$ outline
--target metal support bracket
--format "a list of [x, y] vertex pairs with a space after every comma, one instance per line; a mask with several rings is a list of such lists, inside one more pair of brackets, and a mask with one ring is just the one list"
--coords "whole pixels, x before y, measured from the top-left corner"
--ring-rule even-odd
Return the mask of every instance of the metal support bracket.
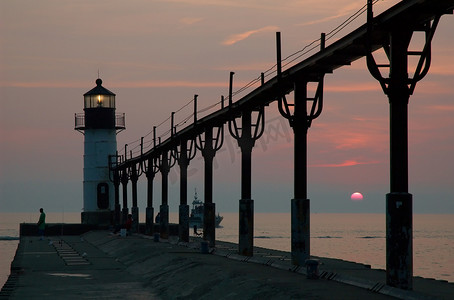
[[211, 143], [207, 143], [207, 137], [206, 139], [207, 132], [211, 131], [212, 134], [212, 128], [206, 128], [204, 132], [205, 134], [205, 139], [203, 139], [201, 134], [198, 135], [195, 141], [195, 145], [197, 149], [201, 151], [203, 157], [208, 156], [215, 156], [215, 152], [216, 152], [221, 149], [224, 141], [224, 129], [222, 125], [221, 127], [217, 127], [216, 136], [216, 137], [211, 136], [212, 141]]
[[[308, 112], [306, 116], [306, 129], [310, 128], [313, 120], [320, 116], [323, 108], [323, 100], [324, 74], [320, 74], [316, 81], [304, 79], [300, 79], [306, 83], [313, 82], [317, 83], [317, 86], [314, 97], [306, 97], [306, 102], [311, 101], [312, 103], [311, 108]], [[278, 98], [278, 107], [280, 114], [288, 120], [291, 127], [294, 128], [295, 122], [301, 122], [302, 120], [296, 118], [295, 114], [291, 112], [294, 109], [295, 103], [289, 103], [286, 98], [285, 93]], [[282, 71], [280, 70], [281, 66], [281, 49], [280, 34], [279, 34], [276, 41], [277, 47], [277, 64], [278, 68], [277, 73], [279, 78]], [[325, 46], [325, 35], [323, 32], [321, 35], [320, 51], [324, 50]]]
[[[244, 111], [241, 113], [244, 125], [240, 128], [238, 125], [235, 117], [231, 120], [228, 121], [228, 126], [229, 132], [232, 137], [237, 140], [240, 148], [252, 149], [255, 145], [255, 141], [259, 139], [263, 135], [265, 126], [264, 127], [265, 117], [264, 105], [255, 110], [255, 111], [259, 112], [256, 117], [255, 122], [251, 122], [251, 117], [254, 110]], [[233, 78], [234, 72], [230, 72], [230, 78], [229, 99], [232, 99], [232, 92]], [[246, 131], [245, 125], [250, 128]], [[250, 129], [254, 128], [253, 133]]]
[[[420, 56], [412, 77], [408, 77], [407, 82], [408, 90], [408, 94], [412, 95], [416, 86], [416, 83], [425, 77], [429, 70], [431, 62], [431, 43], [440, 19], [442, 15], [437, 15], [434, 19], [428, 21], [419, 28], [408, 28], [409, 36], [410, 40], [413, 33], [418, 32], [425, 32], [425, 43], [423, 47], [420, 51], [407, 51], [407, 58], [411, 56]], [[390, 39], [389, 38], [386, 44], [382, 45], [385, 53], [388, 59], [388, 63], [384, 64], [378, 64], [375, 59], [371, 49], [372, 49], [371, 43], [369, 38], [367, 42], [367, 48], [366, 61], [369, 72], [380, 84], [384, 93], [388, 95], [389, 93], [389, 86], [390, 78], [383, 77], [381, 69], [387, 68], [389, 74], [391, 71], [390, 50], [391, 51]], [[370, 36], [370, 33], [374, 27], [372, 7], [372, 1], [368, 0], [367, 27]]]
[[[180, 166], [187, 164], [195, 157], [196, 153], [196, 144], [194, 139], [190, 139], [192, 140], [183, 140], [171, 150], [171, 155]], [[188, 145], [188, 141], [189, 143], [189, 148]]]
[[[324, 77], [324, 73], [317, 82], [317, 86], [316, 91], [314, 97], [306, 97], [306, 103], [310, 101], [312, 102], [311, 108], [308, 112], [306, 116], [306, 126], [308, 130], [311, 125], [313, 120], [320, 116], [323, 108], [323, 95]], [[291, 127], [294, 128], [295, 122], [300, 122], [291, 111], [296, 104], [288, 102], [285, 95], [284, 95], [278, 99], [278, 107], [280, 114], [288, 120]], [[305, 82], [308, 83], [308, 81]]]

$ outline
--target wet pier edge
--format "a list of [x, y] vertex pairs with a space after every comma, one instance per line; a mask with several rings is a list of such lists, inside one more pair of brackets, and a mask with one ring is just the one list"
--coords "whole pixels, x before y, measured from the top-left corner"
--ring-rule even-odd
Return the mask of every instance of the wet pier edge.
[[43, 241], [31, 234], [32, 224], [21, 224], [21, 234], [19, 246], [11, 266], [11, 273], [0, 293], [0, 299], [80, 299], [91, 298], [114, 299], [235, 299], [288, 299], [292, 298], [333, 299], [452, 299], [454, 292], [454, 284], [443, 281], [414, 277], [413, 292], [386, 286], [386, 271], [371, 269], [368, 265], [321, 257], [312, 257], [319, 265], [318, 276], [314, 276], [313, 266], [297, 267], [292, 265], [290, 253], [276, 250], [254, 247], [253, 256], [238, 255], [238, 244], [216, 241], [216, 247], [207, 249], [201, 238], [191, 236], [189, 243], [178, 242], [178, 233], [171, 228], [169, 239], [158, 239], [141, 234], [123, 237], [101, 228], [83, 228], [79, 224], [54, 225], [55, 232], [60, 226], [60, 232], [48, 236]]

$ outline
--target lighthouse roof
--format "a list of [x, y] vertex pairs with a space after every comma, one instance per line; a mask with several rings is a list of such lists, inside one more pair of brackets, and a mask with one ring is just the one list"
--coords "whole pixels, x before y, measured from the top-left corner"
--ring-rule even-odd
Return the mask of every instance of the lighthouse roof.
[[85, 92], [84, 96], [95, 95], [110, 95], [115, 96], [115, 94], [110, 91], [102, 86], [102, 81], [99, 77], [96, 81], [96, 84], [97, 86], [86, 93]]

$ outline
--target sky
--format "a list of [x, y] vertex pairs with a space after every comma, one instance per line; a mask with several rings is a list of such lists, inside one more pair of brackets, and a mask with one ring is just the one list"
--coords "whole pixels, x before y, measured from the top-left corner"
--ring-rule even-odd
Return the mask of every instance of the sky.
[[[366, 1], [342, 0], [273, 1], [269, 0], [156, 0], [106, 1], [16, 0], [0, 2], [0, 212], [33, 212], [44, 206], [47, 211], [79, 212], [82, 208], [83, 135], [74, 130], [74, 114], [83, 112], [83, 94], [93, 88], [99, 73], [105, 87], [116, 94], [117, 112], [126, 113], [126, 130], [116, 135], [120, 151], [126, 142], [133, 148], [159, 124], [162, 132], [170, 128], [169, 115], [185, 106], [197, 93], [200, 108], [209, 107], [228, 94], [229, 72], [235, 71], [233, 90], [237, 90], [275, 64], [275, 31], [282, 32], [282, 57], [290, 55], [337, 26], [364, 5]], [[368, 73], [364, 58], [325, 76], [324, 109], [320, 117], [313, 122], [308, 134], [308, 194], [312, 213], [385, 213], [385, 197], [389, 190], [389, 103], [378, 82]], [[413, 194], [415, 213], [454, 213], [454, 84], [454, 54], [453, 16], [445, 15], [441, 20], [432, 44], [432, 64], [428, 75], [418, 83], [409, 103], [409, 192]], [[265, 135], [256, 142], [252, 158], [252, 196], [256, 212], [289, 212], [293, 189], [293, 133], [286, 120], [279, 115], [276, 104], [266, 107]], [[214, 201], [220, 213], [239, 211], [241, 156], [236, 142], [226, 132], [225, 146], [216, 154], [214, 172]], [[190, 163], [188, 186], [190, 199], [195, 188], [203, 200], [203, 162], [200, 153]], [[170, 172], [169, 203], [171, 211], [178, 211], [179, 183], [178, 167]], [[146, 211], [146, 178], [142, 176], [139, 182], [139, 210]], [[366, 22], [364, 14], [326, 44], [328, 45]], [[154, 207], [158, 207], [161, 195], [161, 177], [157, 175], [154, 184]], [[376, 15], [399, 1], [379, 1], [374, 8]], [[175, 116], [180, 120], [192, 111], [189, 105]], [[360, 191], [365, 198], [361, 201], [351, 201], [350, 195]], [[420, 47], [421, 36], [416, 35], [410, 47]], [[219, 105], [200, 115], [211, 113]]]

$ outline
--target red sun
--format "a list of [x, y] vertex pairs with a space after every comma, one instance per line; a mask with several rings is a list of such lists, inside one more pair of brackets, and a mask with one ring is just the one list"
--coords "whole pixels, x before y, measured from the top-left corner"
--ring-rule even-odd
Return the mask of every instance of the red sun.
[[363, 195], [361, 193], [357, 192], [353, 193], [351, 196], [351, 200], [354, 201], [359, 201], [363, 200]]

